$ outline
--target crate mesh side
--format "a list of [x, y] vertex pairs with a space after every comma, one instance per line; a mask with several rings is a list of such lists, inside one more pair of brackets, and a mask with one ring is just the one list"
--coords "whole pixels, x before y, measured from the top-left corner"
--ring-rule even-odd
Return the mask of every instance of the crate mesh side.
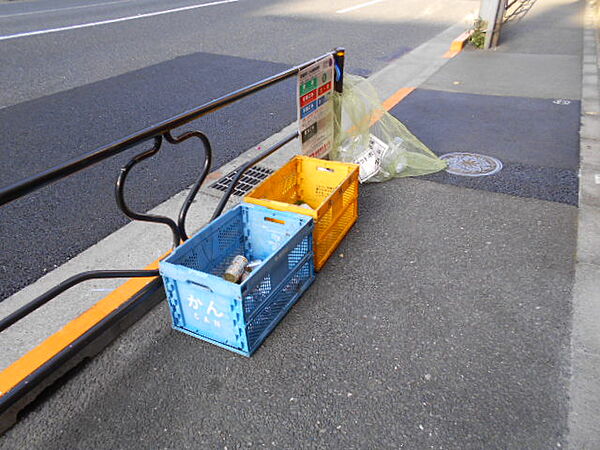
[[[210, 273], [217, 276], [222, 276], [225, 270], [236, 255], [244, 254], [244, 236], [241, 232], [242, 226], [242, 217], [239, 215], [229, 222], [202, 240], [184, 257], [177, 263], [181, 265], [193, 269]], [[213, 260], [207, 263], [206, 258], [210, 255], [205, 255], [203, 251], [204, 246], [213, 251], [214, 251]]]
[[343, 193], [343, 203], [344, 207], [348, 206], [349, 204], [358, 198], [358, 192], [357, 194], [358, 187], [358, 183], [357, 181], [353, 181], [345, 190]]
[[312, 272], [312, 261], [307, 261], [303, 266], [298, 269], [289, 281], [278, 294], [276, 298], [257, 315], [248, 326], [246, 330], [249, 348], [252, 349], [263, 332], [272, 324], [274, 319], [283, 311], [294, 298], [299, 296], [301, 288], [310, 279]]
[[346, 232], [347, 228], [353, 223], [356, 217], [354, 206], [350, 205], [338, 219], [334, 223], [328, 231], [322, 236], [320, 241], [317, 243], [315, 252], [317, 264], [322, 265], [325, 261], [321, 260], [326, 257], [336, 244], [341, 235]]
[[[263, 302], [267, 300], [276, 286], [271, 286], [271, 278], [269, 274], [264, 278], [250, 291], [244, 297], [243, 305], [245, 317], [249, 317], [255, 309], [259, 307]], [[311, 252], [311, 237], [309, 234], [297, 244], [295, 248], [288, 252], [287, 259], [288, 269], [293, 270], [307, 253]]]
[[266, 274], [268, 275], [262, 279], [260, 283], [255, 286], [244, 298], [243, 302], [243, 306], [245, 317], [248, 317], [261, 303], [267, 299], [270, 294], [272, 290], [271, 281], [270, 275]]
[[319, 185], [315, 187], [315, 192], [318, 197], [322, 199], [326, 198], [335, 190], [335, 186], [321, 185]]
[[240, 214], [232, 223], [219, 229], [217, 238], [220, 257], [219, 257], [216, 265], [210, 269], [211, 274], [221, 277], [235, 256], [245, 254], [244, 249], [244, 235], [241, 231], [243, 226], [242, 221], [242, 217]]
[[281, 190], [281, 201], [295, 203], [299, 198], [298, 186], [297, 175], [295, 171], [290, 171], [283, 179], [281, 184], [279, 187]]
[[[344, 191], [342, 196], [337, 198], [335, 202], [340, 204], [333, 205], [324, 212], [318, 219], [315, 229], [315, 259], [318, 269], [323, 265], [326, 260], [326, 256], [330, 253], [340, 237], [355, 220], [357, 213], [357, 182], [352, 182]], [[334, 218], [334, 210], [339, 210], [345, 208], [344, 212], [339, 217]]]
[[297, 171], [297, 163], [288, 163], [273, 174], [254, 190], [249, 194], [248, 198], [252, 198], [258, 200], [265, 199], [287, 203], [294, 204], [300, 197], [298, 176]]
[[311, 236], [307, 236], [288, 254], [288, 268], [292, 270], [311, 249]]

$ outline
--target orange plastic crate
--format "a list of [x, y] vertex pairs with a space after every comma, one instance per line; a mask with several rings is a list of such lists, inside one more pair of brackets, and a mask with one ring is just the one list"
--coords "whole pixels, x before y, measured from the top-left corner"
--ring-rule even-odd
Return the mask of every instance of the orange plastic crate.
[[[319, 271], [355, 222], [358, 216], [358, 165], [333, 161], [329, 161], [303, 156], [295, 156], [285, 165], [271, 175], [245, 197], [244, 201], [276, 210], [293, 212], [313, 217], [315, 224], [313, 235], [315, 262], [315, 269]], [[312, 210], [296, 205], [298, 201], [303, 201], [313, 208]]]

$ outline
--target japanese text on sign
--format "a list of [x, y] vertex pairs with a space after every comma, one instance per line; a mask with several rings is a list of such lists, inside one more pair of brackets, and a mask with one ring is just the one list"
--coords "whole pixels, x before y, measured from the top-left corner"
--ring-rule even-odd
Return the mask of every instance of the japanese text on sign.
[[298, 115], [299, 131], [301, 138], [302, 154], [314, 157], [323, 157], [329, 153], [333, 144], [333, 103], [330, 98], [333, 90], [334, 62], [333, 55], [321, 60], [302, 70], [298, 76]]

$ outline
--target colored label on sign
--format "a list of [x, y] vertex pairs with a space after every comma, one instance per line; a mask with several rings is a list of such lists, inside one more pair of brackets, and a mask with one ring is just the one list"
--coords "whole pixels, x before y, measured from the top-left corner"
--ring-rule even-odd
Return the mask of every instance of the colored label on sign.
[[306, 142], [308, 140], [312, 137], [317, 133], [317, 123], [314, 123], [302, 131], [301, 140], [302, 138], [302, 143]]
[[329, 96], [322, 96], [317, 99], [317, 108], [322, 106], [323, 105], [329, 100]]
[[317, 78], [313, 78], [300, 86], [300, 94], [301, 96], [317, 88], [318, 86], [318, 82]]
[[304, 118], [313, 112], [317, 109], [317, 101], [315, 101], [302, 108], [301, 109], [301, 118]]
[[300, 97], [300, 106], [303, 107], [317, 98], [317, 90], [313, 90], [307, 94]]
[[328, 82], [318, 88], [318, 94], [316, 95], [320, 96], [327, 92], [331, 90], [332, 84], [331, 82]]

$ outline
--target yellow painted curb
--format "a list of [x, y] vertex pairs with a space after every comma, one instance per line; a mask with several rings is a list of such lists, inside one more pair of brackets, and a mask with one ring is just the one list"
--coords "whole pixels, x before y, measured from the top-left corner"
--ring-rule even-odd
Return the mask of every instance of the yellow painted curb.
[[[121, 306], [158, 277], [148, 277], [146, 278], [134, 278], [127, 281], [78, 317], [69, 322], [60, 330], [52, 335], [1, 372], [0, 373], [0, 398], [67, 347]], [[168, 253], [148, 265], [145, 269], [154, 270], [158, 268], [159, 261], [165, 257]]]
[[455, 56], [463, 50], [466, 43], [472, 35], [474, 30], [468, 30], [464, 32], [454, 40], [452, 42], [450, 48], [444, 55], [445, 58], [451, 58]]

